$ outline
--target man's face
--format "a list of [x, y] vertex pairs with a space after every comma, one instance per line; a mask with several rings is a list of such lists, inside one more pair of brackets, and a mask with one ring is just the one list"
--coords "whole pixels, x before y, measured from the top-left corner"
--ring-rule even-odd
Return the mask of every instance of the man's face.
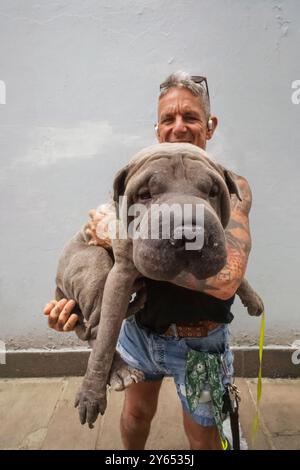
[[207, 127], [207, 117], [200, 100], [199, 97], [195, 96], [187, 89], [183, 88], [173, 87], [159, 100], [158, 109], [158, 123], [157, 136], [160, 143], [167, 142], [187, 142], [195, 145], [203, 149], [206, 149], [206, 140], [211, 139], [214, 129], [214, 127], [210, 132]]

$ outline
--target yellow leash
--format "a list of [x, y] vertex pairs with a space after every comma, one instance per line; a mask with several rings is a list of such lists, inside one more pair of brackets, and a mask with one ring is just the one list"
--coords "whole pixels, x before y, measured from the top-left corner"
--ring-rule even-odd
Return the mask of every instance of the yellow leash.
[[227, 439], [223, 440], [222, 438], [221, 440], [222, 450], [228, 450], [228, 443]]
[[265, 321], [265, 311], [263, 311], [261, 321], [260, 331], [259, 352], [259, 367], [257, 387], [256, 413], [252, 426], [252, 435], [251, 433], [252, 446], [254, 446], [255, 441], [258, 428], [259, 424], [259, 407], [262, 391], [262, 367], [263, 347], [264, 343]]

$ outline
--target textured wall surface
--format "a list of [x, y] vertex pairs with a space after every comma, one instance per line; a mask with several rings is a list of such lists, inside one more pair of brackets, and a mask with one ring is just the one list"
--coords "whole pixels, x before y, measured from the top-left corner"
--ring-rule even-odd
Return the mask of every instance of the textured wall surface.
[[[0, 339], [12, 347], [55, 347], [74, 344], [73, 335], [54, 334], [47, 329], [45, 319], [41, 313], [43, 304], [53, 296], [56, 264], [61, 247], [86, 220], [88, 210], [109, 198], [113, 174], [140, 148], [155, 142], [154, 129], [158, 84], [171, 72], [179, 69], [208, 76], [214, 113], [219, 117], [219, 128], [207, 149], [216, 159], [248, 179], [254, 192], [251, 219], [253, 247], [246, 276], [264, 298], [266, 306], [268, 343], [289, 344], [300, 331], [300, 321], [298, 295], [300, 222], [299, 217], [300, 194], [299, 189], [300, 105], [292, 102], [292, 82], [300, 78], [299, 48], [300, 40], [300, 5], [299, 1], [255, 0], [113, 0], [33, 1], [0, 0], [0, 176], [1, 192]], [[250, 344], [258, 336], [259, 320], [250, 318], [237, 300], [233, 309], [235, 316], [233, 331], [237, 342]]]

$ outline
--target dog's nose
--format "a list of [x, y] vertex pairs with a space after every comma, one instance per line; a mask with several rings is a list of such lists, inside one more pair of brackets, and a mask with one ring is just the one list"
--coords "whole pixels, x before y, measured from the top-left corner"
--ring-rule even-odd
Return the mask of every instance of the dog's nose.
[[[177, 226], [174, 230], [173, 234], [170, 238], [170, 244], [176, 248], [186, 247], [185, 246], [186, 243], [195, 243], [193, 242], [204, 240], [204, 229], [200, 225], [191, 225]], [[202, 242], [201, 248], [203, 244]]]

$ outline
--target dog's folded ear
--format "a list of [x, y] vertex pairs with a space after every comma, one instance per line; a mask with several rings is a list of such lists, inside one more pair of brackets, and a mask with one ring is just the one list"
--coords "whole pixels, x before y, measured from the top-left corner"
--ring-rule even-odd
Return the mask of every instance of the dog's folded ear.
[[130, 165], [128, 164], [120, 170], [118, 172], [115, 177], [113, 185], [113, 199], [115, 203], [118, 203], [119, 197], [123, 195], [125, 191], [125, 181], [129, 171]]
[[[230, 171], [225, 168], [221, 165], [217, 165], [219, 171], [223, 177], [227, 187], [230, 194], [235, 194], [240, 201], [242, 201], [241, 193], [237, 184], [235, 175]], [[221, 221], [224, 228], [226, 228], [230, 218], [230, 214], [231, 208], [229, 199], [223, 194], [221, 201]]]
[[117, 217], [119, 218], [119, 198], [124, 195], [126, 186], [125, 182], [131, 166], [132, 165], [128, 164], [120, 170], [117, 174], [114, 180], [113, 187], [113, 199], [115, 204], [116, 212]]
[[235, 175], [230, 171], [225, 168], [222, 165], [218, 164], [214, 164], [215, 168], [220, 172], [223, 177], [228, 189], [229, 193], [231, 194], [235, 194], [238, 198], [241, 202], [242, 200], [241, 193], [237, 184]]
[[242, 200], [242, 199], [240, 191], [238, 186], [236, 182], [236, 179], [232, 172], [223, 168], [224, 178], [230, 194], [235, 194], [238, 198], [241, 202]]

